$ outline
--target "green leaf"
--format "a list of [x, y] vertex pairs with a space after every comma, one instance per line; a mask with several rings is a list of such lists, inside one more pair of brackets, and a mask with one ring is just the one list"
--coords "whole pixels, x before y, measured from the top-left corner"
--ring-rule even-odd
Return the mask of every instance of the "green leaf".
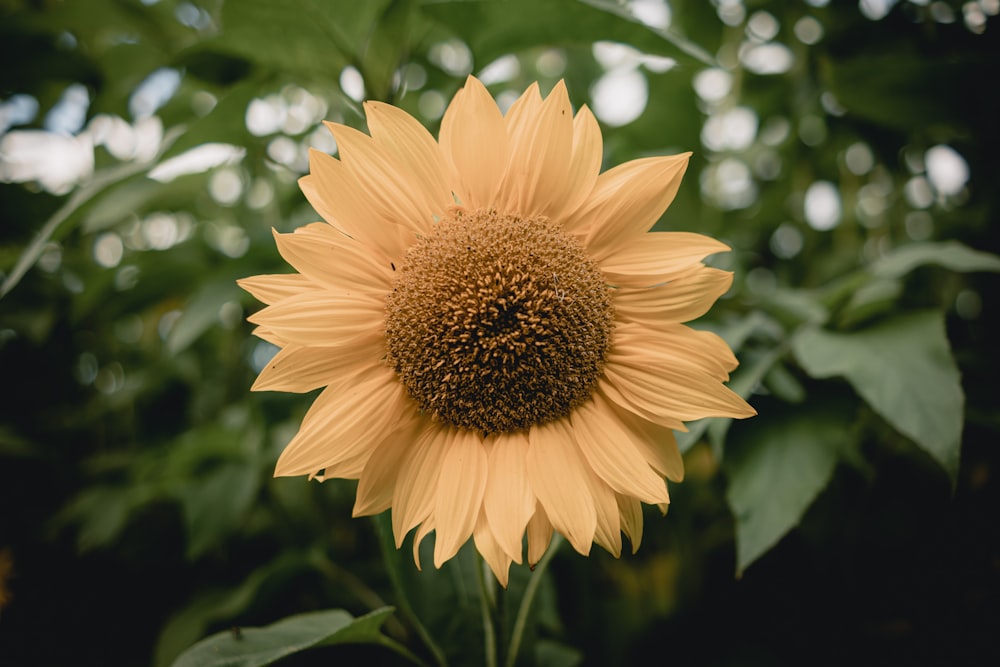
[[979, 271], [1000, 272], [1000, 257], [994, 254], [976, 250], [956, 241], [916, 243], [897, 248], [876, 262], [870, 269], [878, 278], [900, 278], [916, 268], [924, 265], [933, 264], [958, 272], [974, 272]]
[[849, 299], [837, 319], [839, 326], [846, 328], [853, 327], [885, 313], [896, 305], [903, 290], [902, 280], [877, 278], [862, 285], [852, 292]]
[[381, 14], [388, 0], [361, 2], [354, 0], [296, 0], [290, 3], [278, 3], [267, 0], [242, 0], [223, 4], [221, 20], [222, 32], [216, 39], [205, 42], [204, 46], [242, 57], [267, 67], [299, 74], [308, 73], [335, 80], [341, 69], [357, 60], [376, 20]]
[[281, 658], [318, 645], [330, 645], [350, 643], [370, 643], [384, 645], [389, 641], [379, 629], [394, 608], [386, 607], [357, 618], [343, 610], [337, 609], [293, 615], [264, 628], [246, 628], [218, 633], [197, 643], [178, 657], [172, 667], [257, 667], [270, 664]]
[[741, 573], [799, 523], [809, 506], [830, 480], [837, 461], [849, 442], [848, 423], [841, 411], [828, 403], [809, 409], [799, 409], [778, 419], [755, 419], [740, 429], [739, 436], [727, 448], [723, 468], [729, 480], [726, 497], [736, 522], [737, 560], [737, 574]]
[[222, 590], [218, 589], [200, 590], [195, 598], [183, 608], [172, 615], [163, 626], [156, 642], [154, 667], [165, 667], [173, 663], [174, 659], [202, 636], [210, 624], [233, 618], [242, 613], [250, 606], [267, 583], [286, 580], [311, 567], [302, 553], [286, 549], [278, 558], [258, 568], [242, 579], [236, 588]]
[[805, 371], [815, 378], [845, 377], [874, 410], [899, 431], [912, 439], [945, 469], [953, 485], [957, 478], [963, 420], [964, 397], [957, 368], [945, 333], [943, 312], [937, 311], [922, 311], [891, 318], [869, 328], [849, 333], [835, 333], [816, 328], [803, 331], [793, 343], [794, 354]]
[[234, 280], [227, 277], [207, 284], [194, 295], [184, 307], [181, 315], [170, 330], [166, 343], [168, 351], [172, 354], [176, 354], [184, 350], [207, 330], [211, 326], [217, 322], [221, 306], [228, 301], [240, 299], [240, 292]]
[[714, 58], [700, 46], [671, 30], [657, 30], [640, 22], [618, 3], [604, 0], [505, 0], [501, 1], [460, 0], [449, 2], [426, 2], [422, 11], [448, 26], [468, 44], [477, 58], [476, 66], [483, 66], [502, 55], [531, 47], [576, 44], [590, 44], [595, 41], [608, 40], [627, 43], [647, 53], [666, 56], [698, 65], [715, 65]]
[[191, 481], [179, 495], [188, 531], [187, 557], [194, 559], [232, 535], [234, 530], [244, 518], [257, 494], [260, 480], [255, 469], [242, 463], [235, 463], [221, 466], [205, 477]]

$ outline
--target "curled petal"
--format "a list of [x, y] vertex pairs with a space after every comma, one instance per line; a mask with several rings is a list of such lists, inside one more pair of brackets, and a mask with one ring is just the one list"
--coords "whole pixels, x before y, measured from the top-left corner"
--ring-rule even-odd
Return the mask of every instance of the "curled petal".
[[493, 572], [501, 586], [507, 587], [509, 579], [509, 570], [512, 560], [506, 550], [501, 547], [492, 531], [484, 509], [480, 514], [473, 532], [474, 543], [477, 549]]
[[653, 232], [643, 235], [641, 239], [610, 254], [601, 264], [601, 268], [612, 284], [627, 287], [649, 287], [666, 281], [701, 263], [702, 259], [708, 255], [729, 250], [728, 246], [705, 235], [683, 232]]
[[616, 290], [613, 298], [618, 321], [637, 323], [646, 327], [654, 328], [665, 322], [688, 322], [704, 315], [720, 296], [727, 292], [732, 283], [732, 273], [702, 266], [696, 266], [663, 285], [638, 289], [623, 287]]

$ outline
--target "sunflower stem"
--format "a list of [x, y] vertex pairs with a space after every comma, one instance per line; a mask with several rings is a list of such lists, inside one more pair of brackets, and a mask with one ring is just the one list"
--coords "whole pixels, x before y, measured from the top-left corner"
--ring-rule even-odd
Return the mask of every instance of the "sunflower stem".
[[524, 592], [512, 632], [508, 651], [506, 656], [505, 667], [514, 667], [523, 637], [530, 611], [536, 594], [545, 571], [552, 558], [562, 544], [562, 536], [558, 533], [554, 533], [551, 544], [534, 569]]
[[439, 667], [447, 667], [447, 660], [444, 653], [434, 640], [415, 612], [409, 601], [401, 574], [398, 551], [395, 547], [392, 529], [388, 514], [384, 512], [374, 517], [376, 531], [384, 562], [393, 587], [397, 595], [397, 606], [402, 616], [416, 632], [433, 656], [435, 664]]
[[497, 646], [494, 613], [495, 613], [494, 598], [494, 592], [488, 588], [485, 562], [477, 550], [475, 563], [480, 591], [480, 603], [484, 634], [485, 667], [497, 667]]

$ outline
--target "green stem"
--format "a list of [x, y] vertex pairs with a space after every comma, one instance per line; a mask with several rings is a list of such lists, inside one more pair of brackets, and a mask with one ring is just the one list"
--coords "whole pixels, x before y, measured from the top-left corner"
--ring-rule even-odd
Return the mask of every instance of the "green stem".
[[550, 546], [534, 569], [525, 590], [516, 618], [504, 667], [513, 667], [520, 647], [532, 604], [545, 571], [550, 562], [562, 543], [562, 536], [554, 532]]
[[487, 586], [485, 570], [485, 563], [477, 550], [475, 563], [480, 591], [480, 603], [484, 633], [484, 639], [485, 661], [486, 667], [497, 667], [497, 645], [495, 627], [491, 602], [493, 595]]
[[413, 609], [409, 602], [400, 572], [399, 554], [393, 540], [393, 534], [387, 513], [373, 517], [384, 562], [391, 581], [397, 595], [397, 605], [401, 614], [412, 627], [432, 654], [436, 665], [440, 667], [447, 667], [447, 660], [444, 653], [434, 640]]

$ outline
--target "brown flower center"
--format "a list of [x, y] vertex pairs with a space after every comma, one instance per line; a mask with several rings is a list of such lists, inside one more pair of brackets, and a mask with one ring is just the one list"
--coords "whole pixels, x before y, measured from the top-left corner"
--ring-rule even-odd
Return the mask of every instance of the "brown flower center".
[[484, 210], [471, 212], [456, 207], [437, 223], [434, 233], [420, 240], [410, 248], [395, 284], [386, 301], [386, 338], [388, 361], [423, 411], [457, 427], [492, 433], [516, 431], [563, 417], [589, 397], [602, 370], [613, 327], [614, 310], [604, 276], [577, 241], [543, 218], [525, 218]]

